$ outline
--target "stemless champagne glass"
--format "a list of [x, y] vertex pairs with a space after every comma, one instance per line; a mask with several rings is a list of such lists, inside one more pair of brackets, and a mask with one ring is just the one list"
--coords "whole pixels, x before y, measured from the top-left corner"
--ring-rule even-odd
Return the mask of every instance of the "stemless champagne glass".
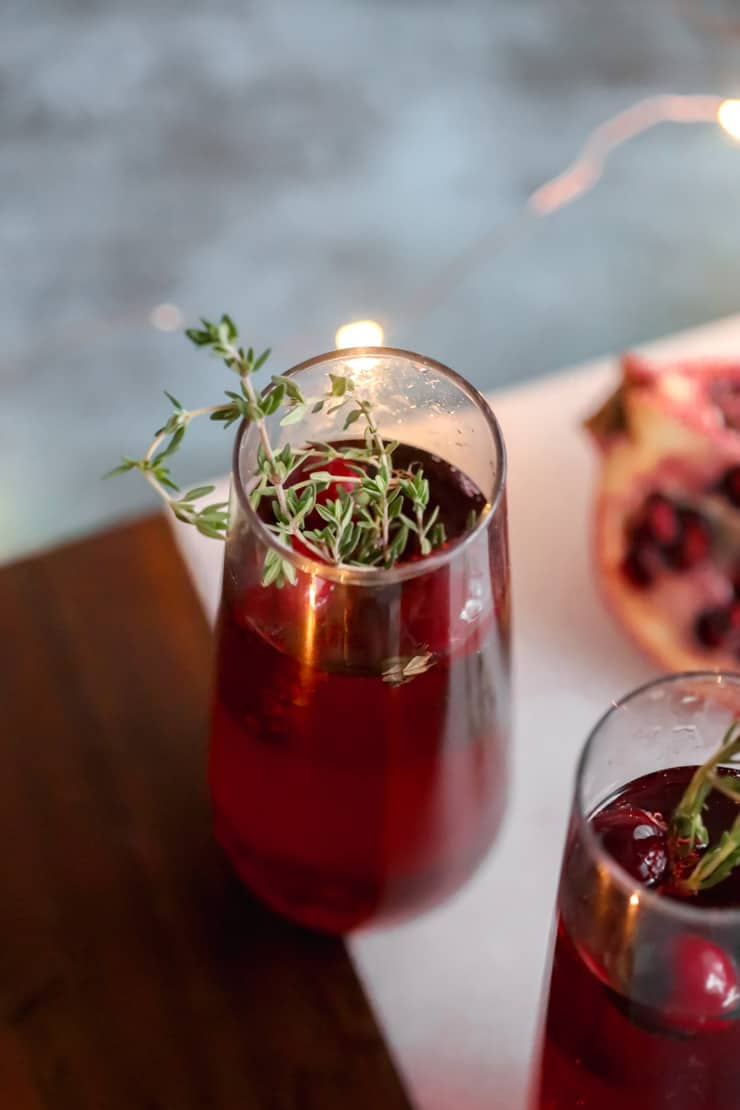
[[[509, 723], [509, 573], [506, 519], [504, 448], [499, 427], [485, 400], [458, 375], [428, 358], [388, 348], [363, 348], [325, 354], [292, 369], [305, 395], [323, 393], [329, 373], [351, 376], [357, 393], [369, 398], [382, 436], [400, 442], [393, 460], [421, 461], [448, 533], [461, 530], [471, 511], [478, 522], [458, 541], [389, 569], [327, 565], [312, 559], [306, 550], [278, 548], [295, 569], [296, 585], [262, 585], [265, 555], [278, 544], [247, 496], [257, 467], [259, 439], [255, 426], [244, 424], [237, 438], [233, 467], [230, 524], [226, 545], [209, 775], [216, 833], [246, 886], [280, 913], [313, 927], [340, 932], [370, 921], [396, 919], [430, 906], [455, 890], [483, 859], [500, 824], [506, 788]], [[324, 410], [300, 424], [280, 427], [277, 418], [267, 419], [271, 440], [276, 446], [350, 438], [356, 426], [338, 435], [336, 425]]]
[[[700, 673], [677, 675], [648, 684], [614, 705], [591, 733], [580, 762], [558, 896], [557, 931], [539, 1081], [533, 1104], [542, 1110], [729, 1110], [740, 1107], [740, 873], [693, 898], [678, 898], [647, 888], [623, 865], [628, 858], [649, 869], [663, 865], [660, 843], [652, 834], [657, 813], [669, 819], [696, 768], [715, 752], [728, 727], [740, 715], [740, 675]], [[739, 813], [737, 802], [715, 791], [703, 814], [714, 842]], [[614, 851], [608, 852], [599, 829], [609, 828]], [[604, 814], [611, 814], [612, 824], [604, 825]]]

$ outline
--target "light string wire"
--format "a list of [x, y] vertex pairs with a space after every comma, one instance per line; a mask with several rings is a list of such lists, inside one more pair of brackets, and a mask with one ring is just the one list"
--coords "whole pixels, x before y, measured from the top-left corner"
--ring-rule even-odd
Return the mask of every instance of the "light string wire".
[[716, 123], [734, 137], [740, 139], [740, 101], [726, 100], [718, 96], [662, 94], [642, 99], [599, 124], [588, 136], [578, 155], [566, 169], [534, 190], [526, 200], [523, 211], [513, 219], [486, 233], [452, 258], [430, 282], [416, 291], [399, 313], [399, 321], [392, 326], [392, 330], [420, 321], [447, 299], [474, 271], [517, 239], [527, 228], [533, 219], [543, 218], [571, 204], [591, 191], [602, 177], [607, 160], [614, 151], [638, 136], [664, 123], [689, 124]]
[[724, 39], [740, 36], [740, 12], [736, 11], [732, 13], [727, 12], [723, 14], [708, 7], [706, 1], [697, 4], [694, 0], [674, 0], [676, 9], [683, 18], [697, 29], [707, 34]]
[[[441, 304], [477, 269], [518, 240], [535, 219], [545, 218], [589, 193], [601, 179], [608, 158], [620, 146], [663, 123], [687, 124], [714, 123], [740, 142], [740, 101], [709, 95], [660, 94], [642, 99], [599, 124], [589, 134], [578, 155], [567, 168], [535, 189], [528, 197], [522, 210], [511, 219], [484, 233], [445, 263], [431, 280], [416, 289], [393, 317], [387, 316], [387, 329], [394, 334], [420, 321]], [[64, 326], [51, 336], [46, 336], [37, 353], [27, 348], [0, 367], [0, 382], [17, 374], [22, 365], [34, 361], [52, 343], [62, 348], [73, 348], [131, 329], [148, 325], [162, 332], [177, 331], [185, 325], [185, 314], [178, 304], [162, 303], [149, 308], [134, 307], [106, 320], [91, 321], [87, 326]], [[352, 345], [378, 345], [384, 338], [382, 327], [376, 321], [361, 321], [368, 326], [367, 338], [354, 327]], [[307, 335], [293, 336], [275, 346], [278, 357], [281, 347], [295, 349], [299, 337], [304, 350], [326, 348], [326, 339]]]

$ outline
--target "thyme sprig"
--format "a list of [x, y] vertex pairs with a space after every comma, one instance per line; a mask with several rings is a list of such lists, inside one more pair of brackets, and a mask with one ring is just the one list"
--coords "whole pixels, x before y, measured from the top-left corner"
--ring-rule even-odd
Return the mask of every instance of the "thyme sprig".
[[[170, 460], [181, 445], [191, 420], [204, 415], [227, 428], [243, 419], [256, 425], [259, 437], [256, 472], [247, 489], [251, 507], [259, 512], [266, 527], [286, 548], [294, 547], [330, 565], [390, 567], [406, 554], [412, 537], [416, 538], [419, 553], [424, 557], [447, 540], [438, 506], [430, 506], [430, 485], [419, 463], [407, 469], [394, 467], [393, 455], [399, 443], [383, 439], [370, 400], [359, 395], [352, 377], [329, 373], [329, 387], [322, 396], [306, 397], [294, 377], [275, 373], [267, 390], [258, 395], [252, 379], [271, 356], [269, 348], [257, 356], [253, 348], [240, 346], [238, 329], [229, 315], [223, 314], [218, 322], [201, 319], [201, 327], [188, 329], [185, 334], [195, 346], [207, 349], [239, 377], [239, 390], [225, 390], [226, 402], [189, 411], [170, 393], [165, 393], [174, 409], [141, 458], [126, 457], [107, 476], [138, 470], [177, 517], [211, 538], [223, 538], [228, 528], [228, 503], [217, 502], [200, 507], [196, 503], [213, 492], [213, 486], [201, 486], [182, 492], [171, 475]], [[363, 432], [361, 440], [341, 443], [309, 443], [297, 449], [288, 443], [275, 450], [269, 435], [266, 419], [282, 411], [280, 426], [294, 424], [325, 409], [329, 416], [344, 412], [343, 432], [359, 423]], [[264, 559], [263, 584], [279, 586], [296, 581], [295, 569], [288, 559], [271, 548]]]
[[669, 840], [678, 889], [688, 895], [713, 887], [729, 876], [740, 863], [740, 812], [729, 829], [723, 831], [717, 843], [712, 846], [703, 815], [711, 791], [715, 790], [727, 797], [740, 807], [740, 780], [734, 776], [721, 774], [720, 767], [740, 763], [740, 718], [732, 722], [716, 752], [696, 770], [673, 814], [669, 829]]

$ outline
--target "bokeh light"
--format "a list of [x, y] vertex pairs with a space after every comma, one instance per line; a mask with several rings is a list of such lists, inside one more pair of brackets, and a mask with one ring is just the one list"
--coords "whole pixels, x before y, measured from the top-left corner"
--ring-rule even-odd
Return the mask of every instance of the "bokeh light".
[[718, 121], [723, 130], [735, 140], [740, 141], [740, 99], [726, 99], [720, 105], [717, 115]]
[[336, 350], [355, 347], [383, 346], [384, 332], [382, 327], [378, 322], [371, 320], [359, 320], [342, 325], [337, 331], [335, 337]]

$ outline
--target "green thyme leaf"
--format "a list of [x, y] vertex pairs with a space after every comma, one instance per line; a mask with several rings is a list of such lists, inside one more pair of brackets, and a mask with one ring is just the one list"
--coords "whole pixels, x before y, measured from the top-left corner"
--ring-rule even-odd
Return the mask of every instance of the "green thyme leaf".
[[150, 467], [152, 473], [159, 483], [161, 485], [174, 492], [179, 493], [179, 486], [174, 482], [168, 469], [162, 466]]
[[730, 830], [726, 830], [722, 833], [718, 844], [702, 858], [691, 875], [688, 881], [694, 890], [705, 890], [716, 886], [730, 875], [740, 863], [740, 817], [737, 817]]
[[282, 385], [278, 385], [271, 390], [263, 400], [261, 404], [261, 409], [263, 416], [268, 416], [275, 413], [282, 403], [285, 393], [285, 387]]
[[346, 377], [332, 374], [330, 373], [329, 375], [331, 383], [331, 395], [335, 397], [342, 397], [346, 394], [348, 382]]
[[310, 514], [316, 505], [316, 500], [318, 491], [316, 486], [312, 484], [307, 486], [303, 494], [299, 500], [295, 517], [299, 523], [303, 521], [308, 514]]
[[185, 427], [178, 427], [172, 435], [169, 442], [160, 452], [156, 454], [152, 460], [153, 467], [155, 467], [164, 459], [177, 451], [185, 435]]
[[290, 585], [295, 586], [297, 582], [297, 574], [295, 569], [291, 562], [284, 560], [282, 564], [282, 573], [284, 578]]
[[190, 328], [185, 330], [185, 333], [188, 339], [197, 346], [201, 347], [211, 343], [211, 338], [210, 333], [206, 330], [202, 330], [194, 328]]
[[445, 525], [441, 523], [436, 523], [429, 533], [429, 537], [432, 548], [442, 547], [446, 543], [447, 537]]
[[282, 385], [289, 399], [300, 404], [304, 404], [305, 400], [298, 384], [294, 379], [286, 375], [273, 375], [271, 380], [274, 386]]
[[267, 553], [265, 558], [262, 577], [262, 585], [266, 587], [275, 582], [281, 573], [282, 567], [282, 561], [278, 553], [271, 549]]
[[190, 501], [196, 500], [213, 492], [216, 486], [212, 485], [205, 485], [203, 486], [195, 487], [183, 494], [181, 500]]
[[392, 566], [400, 557], [404, 552], [406, 548], [409, 536], [409, 530], [405, 525], [401, 525], [394, 537], [390, 545], [386, 559], [387, 565]]
[[106, 479], [128, 472], [135, 468], [138, 468], [138, 461], [123, 457], [123, 462], [104, 474], [102, 478]]
[[295, 424], [301, 421], [306, 414], [306, 406], [302, 404], [296, 404], [280, 421], [280, 426], [286, 426]]
[[395, 657], [386, 661], [383, 666], [383, 682], [393, 686], [400, 686], [426, 672], [434, 664], [434, 655], [430, 651], [413, 657]]
[[252, 368], [252, 372], [256, 372], [259, 371], [269, 358], [272, 352], [271, 348], [266, 348], [261, 354], [253, 363]]

